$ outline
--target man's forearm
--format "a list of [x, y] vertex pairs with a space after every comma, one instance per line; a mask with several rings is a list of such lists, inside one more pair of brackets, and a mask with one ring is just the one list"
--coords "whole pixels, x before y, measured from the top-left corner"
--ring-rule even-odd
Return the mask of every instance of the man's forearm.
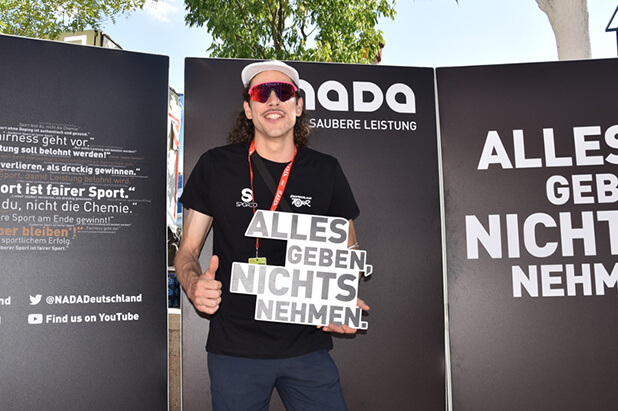
[[191, 300], [193, 301], [194, 299], [195, 284], [201, 274], [201, 267], [198, 259], [189, 252], [181, 248], [177, 253], [174, 262], [177, 278], [180, 283]]

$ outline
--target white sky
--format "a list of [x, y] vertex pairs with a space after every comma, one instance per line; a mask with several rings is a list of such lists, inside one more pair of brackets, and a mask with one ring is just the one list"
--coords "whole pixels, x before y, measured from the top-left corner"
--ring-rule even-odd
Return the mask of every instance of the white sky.
[[[386, 41], [382, 65], [394, 65], [432, 67], [551, 61], [557, 60], [555, 39], [546, 15], [539, 9], [535, 0], [460, 0], [458, 5], [454, 0], [398, 0], [395, 6], [397, 13], [394, 21], [382, 20], [378, 26], [384, 33]], [[184, 22], [184, 0], [163, 0], [141, 11], [118, 19], [115, 24], [109, 23], [103, 29], [111, 38], [127, 50], [166, 55], [170, 57], [170, 85], [180, 93], [184, 91], [183, 70], [185, 57], [209, 57], [206, 50], [210, 44], [210, 38], [205, 28], [188, 28]], [[617, 38], [615, 32], [606, 33], [605, 29], [618, 4], [618, 0], [588, 0], [590, 33], [593, 58], [609, 58], [617, 56]]]

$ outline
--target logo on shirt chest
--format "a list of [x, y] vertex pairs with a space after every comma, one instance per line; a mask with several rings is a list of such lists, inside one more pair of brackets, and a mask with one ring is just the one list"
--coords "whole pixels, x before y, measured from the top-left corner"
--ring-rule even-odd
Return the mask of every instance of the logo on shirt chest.
[[306, 207], [311, 207], [311, 205], [312, 197], [310, 197], [299, 195], [290, 195], [291, 202], [292, 204], [291, 205], [297, 208]]
[[253, 197], [252, 190], [249, 188], [245, 188], [241, 190], [240, 201], [236, 201], [236, 207], [244, 207], [257, 208], [257, 203], [253, 201]]

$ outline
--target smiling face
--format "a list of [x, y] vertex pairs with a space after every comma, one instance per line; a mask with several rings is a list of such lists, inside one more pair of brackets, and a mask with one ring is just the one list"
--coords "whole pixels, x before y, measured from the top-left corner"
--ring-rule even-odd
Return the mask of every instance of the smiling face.
[[[292, 98], [284, 102], [280, 101], [275, 92], [271, 91], [269, 98], [265, 103], [254, 101], [244, 102], [244, 110], [246, 117], [253, 122], [255, 129], [255, 139], [276, 140], [280, 139], [294, 141], [294, 126], [296, 122], [296, 117], [302, 113], [303, 102], [301, 98]], [[290, 83], [293, 81], [286, 75], [277, 71], [265, 71], [256, 75], [252, 80], [250, 86], [267, 82], [286, 82]]]

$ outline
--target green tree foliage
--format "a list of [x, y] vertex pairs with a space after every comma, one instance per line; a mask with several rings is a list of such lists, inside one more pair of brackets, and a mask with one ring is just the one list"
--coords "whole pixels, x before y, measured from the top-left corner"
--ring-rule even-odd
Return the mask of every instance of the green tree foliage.
[[75, 0], [71, 1], [55, 0], [0, 0], [0, 33], [32, 37], [55, 39], [61, 32], [69, 32], [82, 31], [86, 29], [99, 29], [102, 23], [109, 18], [114, 22], [115, 16], [142, 8], [147, 0]]
[[395, 13], [394, 6], [395, 0], [185, 0], [187, 14], [185, 20], [191, 26], [205, 26], [214, 39], [209, 51], [213, 57], [248, 58], [360, 63], [370, 63], [376, 60], [380, 47], [384, 42], [382, 31], [375, 29], [379, 18], [384, 17], [394, 19]]

